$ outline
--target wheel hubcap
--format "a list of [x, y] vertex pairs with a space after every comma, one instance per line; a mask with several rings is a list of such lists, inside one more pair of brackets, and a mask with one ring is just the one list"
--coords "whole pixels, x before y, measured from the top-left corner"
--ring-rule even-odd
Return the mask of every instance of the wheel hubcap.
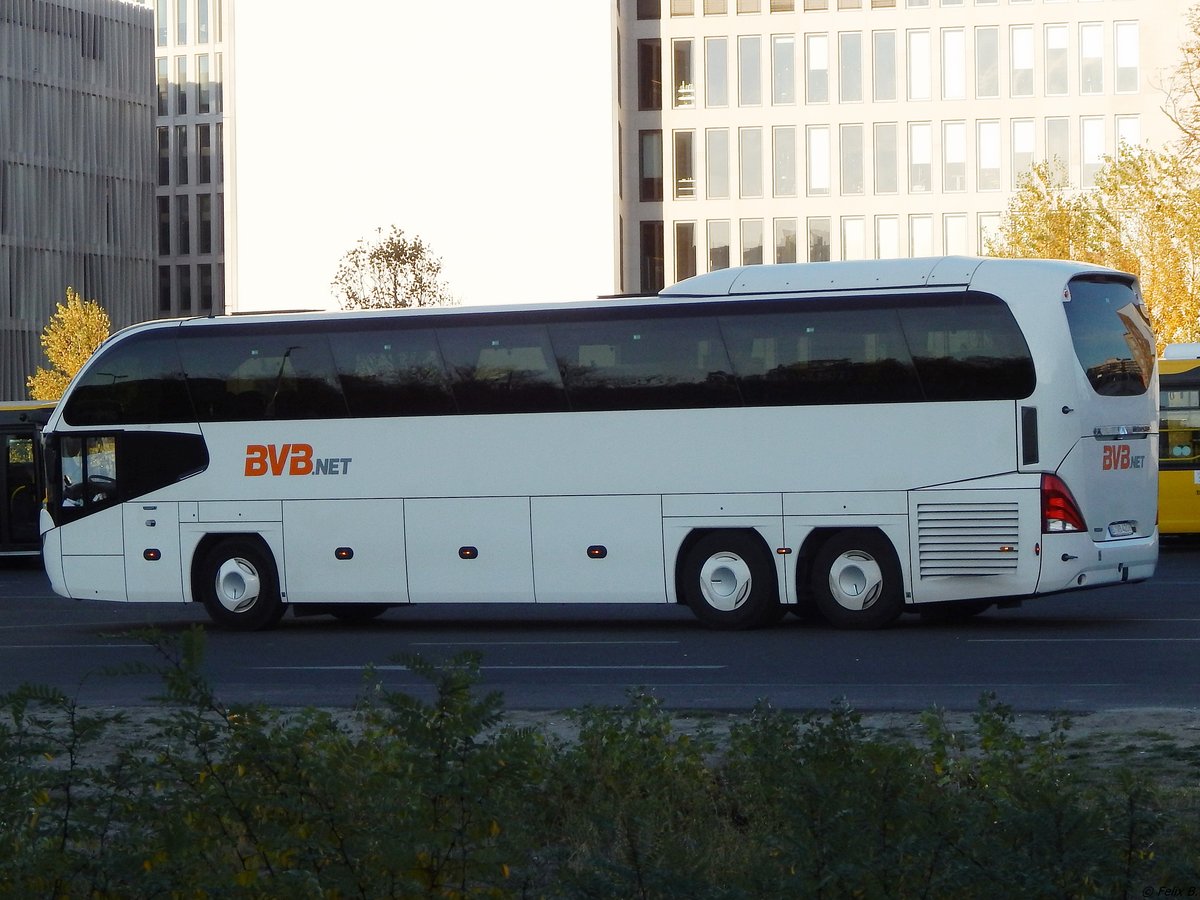
[[848, 610], [861, 611], [870, 607], [881, 596], [883, 585], [883, 576], [881, 568], [874, 558], [864, 551], [848, 551], [837, 557], [830, 569], [829, 584], [831, 595], [839, 605]]
[[244, 558], [233, 558], [223, 563], [218, 570], [215, 581], [215, 591], [217, 599], [224, 608], [235, 613], [243, 613], [253, 607], [259, 598], [261, 587], [260, 577], [255, 567]]
[[750, 595], [752, 584], [751, 569], [739, 555], [729, 552], [719, 552], [709, 557], [701, 568], [700, 577], [700, 590], [707, 604], [714, 609], [722, 611], [731, 611], [737, 609]]

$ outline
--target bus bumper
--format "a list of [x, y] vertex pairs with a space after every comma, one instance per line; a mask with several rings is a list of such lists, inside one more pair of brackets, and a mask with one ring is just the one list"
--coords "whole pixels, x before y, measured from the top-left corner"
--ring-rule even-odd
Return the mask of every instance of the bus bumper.
[[1042, 535], [1042, 565], [1036, 592], [1040, 594], [1145, 580], [1153, 575], [1157, 564], [1159, 548], [1159, 534], [1156, 529], [1150, 536], [1096, 543], [1086, 534], [1056, 534]]

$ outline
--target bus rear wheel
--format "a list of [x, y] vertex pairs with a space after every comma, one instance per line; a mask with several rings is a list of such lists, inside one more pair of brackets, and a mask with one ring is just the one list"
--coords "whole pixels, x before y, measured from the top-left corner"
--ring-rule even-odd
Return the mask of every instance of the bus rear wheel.
[[750, 533], [735, 531], [722, 531], [708, 534], [700, 538], [685, 556], [681, 573], [683, 598], [700, 621], [711, 627], [727, 629], [745, 629], [757, 627], [777, 621], [782, 610], [779, 604], [771, 557], [758, 537]]
[[834, 627], [850, 629], [869, 629], [883, 627], [892, 623], [903, 611], [902, 577], [898, 561], [890, 542], [878, 531], [853, 529], [835, 533], [819, 550], [814, 558], [811, 587], [818, 611]]
[[197, 583], [201, 599], [210, 617], [216, 624], [232, 630], [251, 631], [267, 629], [277, 624], [285, 612], [279, 588], [273, 559], [261, 542], [251, 539], [235, 538], [221, 541], [205, 555], [198, 570]]

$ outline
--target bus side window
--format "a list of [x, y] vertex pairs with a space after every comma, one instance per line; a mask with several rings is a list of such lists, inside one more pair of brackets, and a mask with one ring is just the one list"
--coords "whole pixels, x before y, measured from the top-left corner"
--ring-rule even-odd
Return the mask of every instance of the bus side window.
[[454, 414], [455, 406], [434, 331], [429, 329], [383, 331], [376, 330], [335, 333], [330, 335], [330, 345], [351, 417], [408, 416]]
[[563, 411], [567, 409], [566, 397], [545, 327], [540, 325], [518, 325], [514, 326], [470, 326], [438, 329], [438, 337], [451, 377], [451, 387], [459, 412], [476, 414]]

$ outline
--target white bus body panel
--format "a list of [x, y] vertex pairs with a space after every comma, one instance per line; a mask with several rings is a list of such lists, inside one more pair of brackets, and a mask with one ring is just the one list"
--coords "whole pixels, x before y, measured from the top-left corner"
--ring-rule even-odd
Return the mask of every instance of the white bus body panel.
[[[637, 603], [666, 601], [662, 528], [663, 500], [657, 496], [590, 496], [582, 497], [536, 497], [532, 499], [532, 541], [537, 602]], [[598, 548], [592, 557], [589, 548]]]
[[[286, 554], [283, 565], [289, 603], [337, 603], [341, 602], [407, 604], [404, 503], [399, 500], [292, 500], [283, 503], [283, 529]], [[340, 560], [334, 555], [339, 548], [351, 548], [353, 556]]]
[[[121, 505], [127, 551], [125, 561], [126, 582], [128, 586], [127, 599], [131, 601], [179, 601], [183, 595], [182, 573], [185, 569], [180, 553], [179, 504], [172, 502], [140, 502], [134, 501]], [[147, 551], [157, 551], [158, 558], [147, 559]]]

